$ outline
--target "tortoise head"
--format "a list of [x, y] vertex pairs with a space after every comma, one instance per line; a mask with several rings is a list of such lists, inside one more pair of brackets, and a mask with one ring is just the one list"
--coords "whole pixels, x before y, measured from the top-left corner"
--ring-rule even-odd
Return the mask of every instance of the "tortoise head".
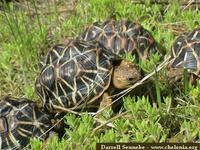
[[121, 65], [119, 65], [114, 68], [113, 76], [112, 80], [113, 78], [113, 84], [115, 88], [120, 89], [124, 89], [129, 87], [135, 83], [139, 80], [140, 80], [141, 76], [140, 72], [137, 66], [131, 62], [126, 60], [122, 60], [120, 64]]

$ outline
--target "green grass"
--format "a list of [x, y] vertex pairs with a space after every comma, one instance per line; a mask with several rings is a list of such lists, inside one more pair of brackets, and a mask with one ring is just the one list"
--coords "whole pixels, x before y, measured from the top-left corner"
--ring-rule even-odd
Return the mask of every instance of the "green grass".
[[[141, 23], [145, 28], [152, 32], [153, 36], [159, 44], [160, 50], [167, 54], [170, 54], [170, 48], [177, 35], [178, 30], [184, 28], [179, 31], [190, 31], [200, 25], [200, 13], [193, 10], [181, 10], [178, 3], [172, 2], [166, 11], [166, 6], [158, 5], [152, 5], [148, 3], [144, 5], [133, 5], [130, 0], [79, 0], [74, 11], [61, 13], [60, 12], [66, 1], [61, 0], [55, 4], [51, 1], [44, 1], [45, 9], [39, 4], [35, 0], [31, 0], [30, 3], [23, 4], [25, 7], [15, 5], [11, 3], [7, 6], [3, 6], [6, 10], [0, 12], [0, 22], [1, 26], [0, 37], [0, 54], [1, 58], [0, 65], [0, 97], [10, 94], [14, 96], [22, 96], [38, 102], [40, 98], [35, 94], [34, 87], [35, 79], [39, 72], [39, 62], [45, 55], [51, 46], [66, 38], [74, 38], [83, 31], [86, 26], [96, 21], [103, 21], [109, 18], [126, 19]], [[187, 89], [189, 96], [184, 94], [184, 90], [180, 89], [181, 94], [176, 96], [175, 98], [171, 96], [170, 90], [165, 83], [163, 85], [159, 79], [163, 77], [164, 69], [152, 78], [158, 78], [155, 83], [156, 88], [151, 90], [156, 92], [155, 100], [159, 102], [159, 108], [150, 104], [149, 98], [142, 95], [138, 96], [128, 96], [123, 98], [124, 102], [123, 109], [126, 113], [120, 117], [121, 113], [106, 115], [105, 121], [110, 119], [113, 127], [104, 126], [95, 131], [95, 129], [99, 124], [89, 115], [84, 115], [81, 117], [76, 117], [72, 114], [68, 114], [65, 118], [65, 122], [70, 126], [66, 130], [65, 136], [59, 141], [56, 136], [52, 141], [45, 145], [47, 149], [67, 149], [65, 147], [79, 149], [95, 149], [95, 142], [200, 142], [200, 83]], [[155, 69], [155, 65], [158, 60], [158, 56], [153, 56], [147, 63], [141, 62], [140, 66], [148, 73]], [[43, 147], [42, 143], [37, 140], [31, 141], [32, 149], [38, 149]], [[160, 14], [165, 11], [163, 15]], [[116, 117], [116, 119], [111, 118]]]

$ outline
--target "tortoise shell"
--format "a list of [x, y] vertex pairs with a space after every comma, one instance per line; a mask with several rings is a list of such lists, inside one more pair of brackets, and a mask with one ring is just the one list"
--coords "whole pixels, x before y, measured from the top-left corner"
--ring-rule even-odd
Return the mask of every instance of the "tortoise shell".
[[50, 127], [50, 116], [46, 114], [36, 107], [36, 105], [28, 100], [23, 98], [18, 99], [9, 97], [6, 97], [6, 98], [0, 101], [0, 149], [13, 149], [21, 149], [26, 146], [29, 142], [30, 138], [38, 138], [43, 140], [47, 137], [47, 133], [46, 133]]
[[86, 28], [79, 38], [82, 40], [87, 41], [97, 41], [107, 49], [111, 50], [112, 55], [118, 56], [121, 54], [127, 54], [129, 53], [139, 57], [139, 59], [146, 59], [152, 53], [153, 53], [157, 52], [156, 43], [153, 37], [150, 32], [143, 28], [140, 24], [126, 20], [118, 21], [112, 20], [108, 20], [104, 22], [96, 22]]
[[198, 76], [199, 75], [200, 67], [200, 28], [198, 28], [189, 33], [186, 33], [178, 37], [173, 44], [172, 49], [172, 62], [170, 65], [171, 68], [184, 68], [188, 70], [189, 72], [194, 74]]
[[48, 110], [52, 112], [55, 110], [61, 110], [61, 111], [65, 108], [77, 109], [83, 104], [89, 104], [102, 95], [102, 94], [108, 87], [110, 83], [112, 70], [113, 70], [112, 62], [109, 60], [109, 56], [105, 53], [103, 53], [103, 49], [98, 43], [84, 42], [76, 40], [70, 42], [67, 46], [63, 45], [57, 45], [52, 48], [48, 53], [43, 65], [44, 65], [39, 76], [36, 80], [36, 84], [35, 85], [37, 94], [42, 98], [44, 107]]

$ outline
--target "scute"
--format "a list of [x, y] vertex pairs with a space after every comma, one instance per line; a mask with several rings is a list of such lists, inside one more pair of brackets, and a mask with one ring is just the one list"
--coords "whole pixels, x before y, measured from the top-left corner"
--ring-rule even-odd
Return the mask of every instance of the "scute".
[[45, 76], [45, 78], [41, 78], [41, 82], [43, 82], [43, 84], [47, 86], [51, 89], [56, 79], [55, 73], [54, 72], [53, 67], [48, 65], [45, 69], [44, 67], [44, 69], [41, 74], [43, 74], [40, 76]]
[[60, 45], [56, 45], [51, 48], [46, 57], [44, 60], [44, 62], [42, 62], [42, 66], [43, 68], [44, 64], [49, 64], [54, 63], [54, 60], [58, 59], [61, 54], [62, 56], [63, 48], [64, 47], [66, 46], [62, 44], [58, 44]]
[[[77, 74], [78, 68], [78, 66], [77, 66], [75, 61], [73, 60], [71, 61], [70, 61], [66, 63], [63, 61], [64, 63], [58, 68], [60, 69], [57, 69], [58, 72], [60, 81], [64, 81], [63, 80], [69, 83], [69, 84], [73, 84], [73, 77]], [[56, 67], [55, 65], [55, 68], [52, 69], [56, 70]], [[57, 81], [58, 83], [59, 81], [59, 80]]]
[[183, 46], [187, 44], [186, 40], [186, 36], [184, 35], [182, 35], [178, 37], [173, 44], [172, 49], [172, 55], [173, 53], [172, 57], [177, 57], [175, 56], [179, 54], [177, 53], [181, 53], [180, 52], [183, 47]]
[[6, 118], [5, 117], [1, 117], [0, 120], [0, 133], [8, 132], [8, 126], [6, 120]]
[[188, 50], [185, 55], [185, 61], [184, 68], [192, 70], [195, 70], [197, 67], [197, 60], [196, 60], [194, 55], [192, 51], [190, 50]]

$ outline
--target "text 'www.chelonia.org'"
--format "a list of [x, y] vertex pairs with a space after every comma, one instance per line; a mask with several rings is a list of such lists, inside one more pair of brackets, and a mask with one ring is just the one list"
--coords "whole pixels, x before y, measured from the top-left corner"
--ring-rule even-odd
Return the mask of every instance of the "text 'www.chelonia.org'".
[[200, 148], [200, 144], [198, 143], [97, 143], [96, 146], [96, 150], [199, 150]]

